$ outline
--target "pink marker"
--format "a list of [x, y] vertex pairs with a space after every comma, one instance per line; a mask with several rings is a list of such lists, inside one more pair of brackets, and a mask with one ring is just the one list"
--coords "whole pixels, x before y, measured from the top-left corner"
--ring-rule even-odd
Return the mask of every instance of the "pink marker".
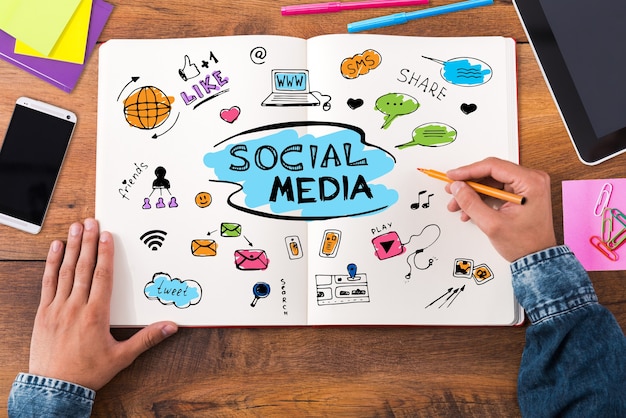
[[281, 7], [281, 11], [282, 15], [313, 14], [319, 13], [338, 12], [344, 10], [350, 10], [370, 8], [392, 7], [420, 5], [428, 4], [428, 0], [370, 0], [368, 1], [333, 2], [309, 4], [286, 6]]

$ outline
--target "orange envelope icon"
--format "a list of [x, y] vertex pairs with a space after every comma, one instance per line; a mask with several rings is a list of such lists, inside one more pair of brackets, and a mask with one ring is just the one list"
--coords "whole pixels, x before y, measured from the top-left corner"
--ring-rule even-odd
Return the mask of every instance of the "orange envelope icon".
[[191, 252], [193, 256], [201, 257], [216, 256], [217, 250], [217, 244], [214, 240], [208, 239], [194, 239], [191, 243]]

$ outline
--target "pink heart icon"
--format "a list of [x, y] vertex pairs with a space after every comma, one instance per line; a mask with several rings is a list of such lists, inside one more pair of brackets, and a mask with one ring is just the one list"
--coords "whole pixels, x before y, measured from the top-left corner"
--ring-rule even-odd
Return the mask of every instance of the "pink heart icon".
[[222, 109], [220, 112], [220, 118], [229, 123], [232, 123], [239, 117], [240, 113], [240, 109], [238, 106], [234, 106], [229, 109]]

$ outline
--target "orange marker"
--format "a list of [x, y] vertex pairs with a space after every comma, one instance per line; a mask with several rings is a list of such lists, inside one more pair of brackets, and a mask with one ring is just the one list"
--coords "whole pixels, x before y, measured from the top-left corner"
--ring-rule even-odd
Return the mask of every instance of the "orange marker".
[[[505, 201], [523, 205], [527, 199], [522, 196], [499, 189], [470, 181], [465, 181], [469, 186], [477, 192], [489, 196]], [[435, 170], [418, 168], [419, 171], [431, 177], [451, 183], [454, 181], [448, 177], [443, 173]]]

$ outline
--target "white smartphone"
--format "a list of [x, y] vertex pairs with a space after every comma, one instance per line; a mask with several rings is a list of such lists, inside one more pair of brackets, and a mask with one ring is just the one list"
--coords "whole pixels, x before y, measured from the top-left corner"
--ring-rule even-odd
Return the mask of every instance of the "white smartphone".
[[74, 113], [61, 108], [25, 97], [20, 97], [17, 101], [0, 152], [0, 190], [2, 194], [0, 201], [0, 223], [34, 234], [40, 232], [52, 195], [77, 119]]

